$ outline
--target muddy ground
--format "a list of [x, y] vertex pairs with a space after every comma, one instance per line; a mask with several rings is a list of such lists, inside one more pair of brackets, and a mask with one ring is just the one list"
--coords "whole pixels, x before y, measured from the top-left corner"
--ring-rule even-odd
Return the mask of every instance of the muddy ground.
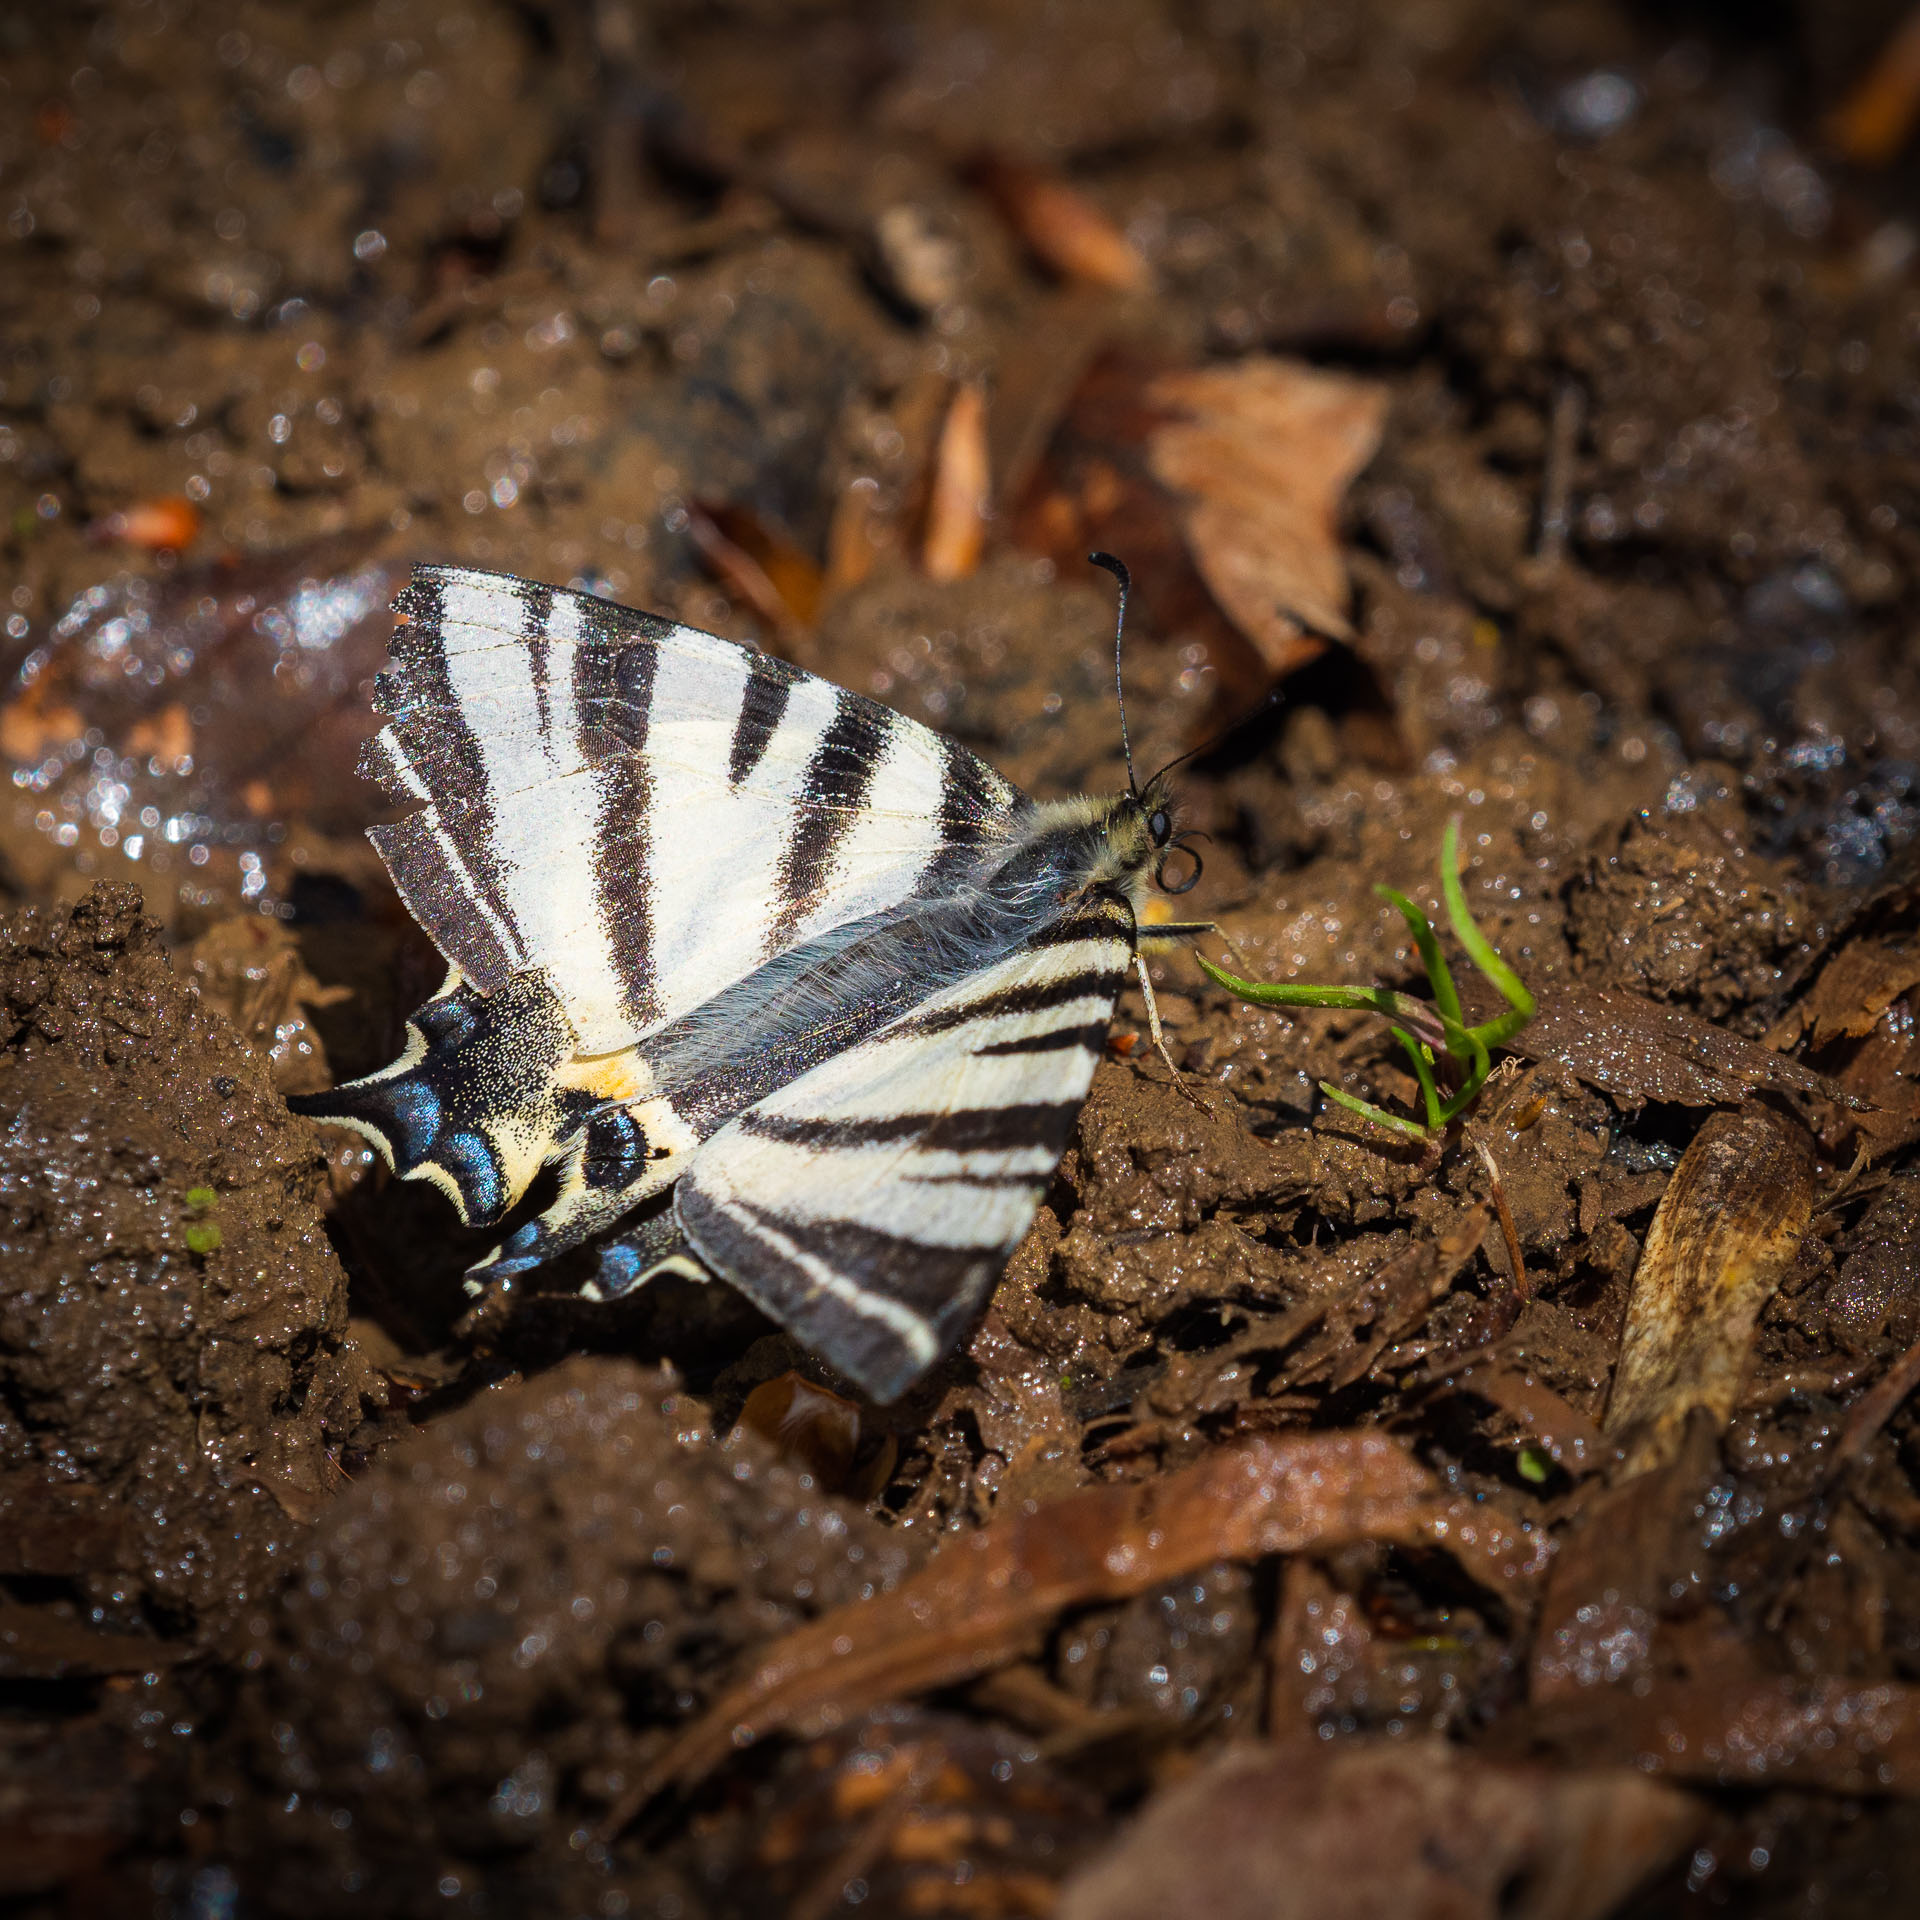
[[[0, 755], [0, 1913], [74, 1915], [1293, 1915], [1880, 1915], [1920, 1883], [1920, 542], [1920, 293], [1893, 5], [1685, 11], [1478, 1], [880, 6], [131, 1], [0, 16]], [[1152, 962], [1181, 1092], [1126, 994], [1075, 1145], [972, 1342], [897, 1407], [869, 1407], [726, 1289], [671, 1282], [595, 1311], [550, 1280], [471, 1316], [458, 1277], [486, 1242], [280, 1099], [383, 1064], [438, 967], [360, 836], [380, 802], [353, 774], [397, 582], [429, 557], [574, 583], [762, 645], [955, 733], [1041, 796], [1121, 783], [1106, 580], [1079, 557], [1096, 543], [1135, 567], [1128, 679], [1138, 758], [1153, 765], [1228, 728], [1181, 776], [1223, 962], [1254, 977], [1427, 989], [1385, 882], [1437, 909], [1441, 828], [1460, 815], [1470, 905], [1541, 1003], [1464, 1124], [1426, 1145], [1368, 1125], [1319, 1084], [1409, 1112], [1419, 1089], [1377, 1016], [1246, 1006], [1175, 951]]]

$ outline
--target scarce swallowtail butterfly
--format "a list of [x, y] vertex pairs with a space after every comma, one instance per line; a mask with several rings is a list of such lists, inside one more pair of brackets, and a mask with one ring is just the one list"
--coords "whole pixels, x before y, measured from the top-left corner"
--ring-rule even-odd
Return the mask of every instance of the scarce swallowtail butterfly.
[[[668, 1263], [722, 1276], [876, 1399], [896, 1398], [963, 1334], [1034, 1215], [1078, 1120], [1123, 978], [1139, 961], [1142, 904], [1179, 841], [1164, 774], [1111, 798], [1035, 803], [955, 741], [766, 654], [590, 595], [469, 569], [420, 566], [395, 602], [396, 636], [375, 697], [389, 724], [370, 742], [362, 769], [412, 810], [370, 835], [407, 906], [450, 963], [443, 988], [408, 1021], [405, 1051], [383, 1071], [291, 1105], [366, 1136], [398, 1174], [436, 1184], [470, 1225], [500, 1222], [543, 1174], [552, 1202], [470, 1271], [475, 1292], [590, 1240], [603, 1240], [589, 1297], [618, 1297]], [[1201, 926], [1154, 926], [1152, 936], [1189, 936]]]

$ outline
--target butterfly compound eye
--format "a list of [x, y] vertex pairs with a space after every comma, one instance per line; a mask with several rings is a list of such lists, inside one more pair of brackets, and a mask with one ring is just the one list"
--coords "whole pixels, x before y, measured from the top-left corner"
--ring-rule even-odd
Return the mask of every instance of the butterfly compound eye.
[[1147, 824], [1151, 840], [1156, 847], [1165, 847], [1171, 836], [1171, 821], [1165, 809], [1156, 809], [1150, 817]]

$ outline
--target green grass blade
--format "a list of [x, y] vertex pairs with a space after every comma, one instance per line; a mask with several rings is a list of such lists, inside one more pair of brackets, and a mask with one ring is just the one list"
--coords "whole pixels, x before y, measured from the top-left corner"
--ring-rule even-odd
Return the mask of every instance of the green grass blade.
[[1467, 1076], [1445, 1108], [1442, 1118], [1436, 1122], [1436, 1127], [1449, 1123], [1464, 1110], [1478, 1094], [1488, 1078], [1491, 1066], [1488, 1050], [1480, 1029], [1466, 1029], [1464, 1036], [1470, 1046], [1472, 1058]]
[[1428, 1130], [1420, 1123], [1390, 1113], [1322, 1081], [1319, 1088], [1328, 1098], [1372, 1123], [1412, 1139], [1423, 1141], [1429, 1138]]
[[1390, 1031], [1403, 1047], [1411, 1060], [1421, 1091], [1429, 1129], [1437, 1131], [1444, 1125], [1446, 1120], [1427, 1051], [1403, 1028], [1392, 1026]]
[[[1435, 997], [1431, 1004], [1382, 988], [1260, 982], [1241, 979], [1196, 953], [1195, 959], [1208, 979], [1242, 1000], [1260, 1006], [1358, 1010], [1387, 1016], [1392, 1034], [1408, 1055], [1421, 1091], [1426, 1123], [1392, 1113], [1322, 1081], [1320, 1090], [1330, 1100], [1373, 1125], [1406, 1138], [1426, 1142], [1438, 1137], [1477, 1097], [1490, 1075], [1490, 1048], [1504, 1044], [1534, 1017], [1536, 1003], [1515, 970], [1502, 959], [1471, 918], [1459, 876], [1459, 816], [1444, 829], [1441, 882], [1451, 928], [1463, 949], [1508, 1002], [1509, 1011], [1476, 1027], [1467, 1027], [1457, 989], [1431, 920], [1411, 898], [1385, 885], [1375, 889], [1403, 915]], [[1436, 1053], [1442, 1050], [1462, 1066], [1461, 1085], [1443, 1100], [1434, 1071]]]
[[1442, 884], [1451, 926], [1462, 947], [1521, 1017], [1521, 1025], [1535, 1013], [1535, 1002], [1518, 975], [1501, 957], [1478, 928], [1468, 910], [1459, 876], [1459, 818], [1456, 814], [1447, 824], [1442, 849]]
[[1386, 989], [1247, 981], [1214, 965], [1206, 956], [1197, 952], [1192, 955], [1208, 978], [1237, 997], [1257, 1005], [1360, 1009], [1391, 1017], [1432, 1022], [1432, 1011], [1408, 997]]
[[1392, 903], [1400, 912], [1408, 927], [1431, 986], [1442, 1023], [1465, 1024], [1457, 991], [1431, 921], [1409, 897], [1386, 885], [1376, 885], [1375, 892]]

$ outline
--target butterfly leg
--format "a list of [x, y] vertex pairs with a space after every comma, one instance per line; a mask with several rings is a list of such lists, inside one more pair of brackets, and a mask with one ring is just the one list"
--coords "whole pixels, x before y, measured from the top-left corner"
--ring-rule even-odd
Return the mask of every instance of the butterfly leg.
[[1156, 951], [1182, 940], [1192, 940], [1203, 934], [1216, 934], [1229, 956], [1243, 974], [1255, 975], [1254, 965], [1231, 938], [1214, 922], [1169, 923], [1143, 925], [1138, 932], [1140, 949]]
[[1173, 1061], [1166, 1045], [1151, 979], [1143, 955], [1135, 952], [1135, 966], [1142, 990], [1152, 1043], [1171, 1074], [1173, 1082], [1196, 1109], [1205, 1112], [1204, 1108], [1185, 1077]]

